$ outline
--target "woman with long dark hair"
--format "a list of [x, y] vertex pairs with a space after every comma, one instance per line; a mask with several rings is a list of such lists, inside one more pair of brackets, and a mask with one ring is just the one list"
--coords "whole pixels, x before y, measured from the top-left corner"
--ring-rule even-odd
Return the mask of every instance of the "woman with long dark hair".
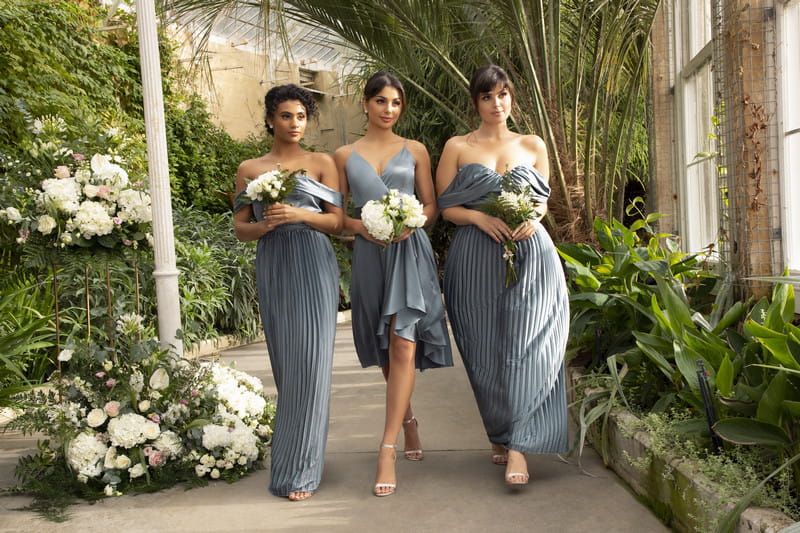
[[[514, 101], [514, 85], [501, 67], [490, 65], [477, 69], [470, 82], [471, 103], [481, 122], [477, 129], [463, 136], [452, 137], [445, 145], [437, 170], [438, 205], [444, 218], [456, 224], [445, 267], [444, 294], [455, 340], [462, 356], [492, 450], [492, 461], [506, 466], [505, 481], [512, 485], [528, 484], [529, 474], [524, 453], [559, 453], [567, 450], [567, 427], [564, 358], [569, 319], [569, 309], [565, 278], [554, 243], [538, 221], [545, 211], [512, 228], [499, 217], [487, 213], [486, 205], [508, 182], [534, 202], [545, 205], [550, 193], [548, 152], [542, 139], [535, 135], [523, 135], [510, 131], [507, 125]], [[517, 250], [512, 260], [517, 280], [505, 283], [509, 257], [503, 244], [511, 240]]]
[[419, 461], [424, 457], [418, 431], [419, 424], [413, 413], [410, 402], [415, 380], [415, 370], [453, 365], [440, 288], [431, 245], [425, 232], [406, 229], [404, 233], [389, 243], [378, 241], [370, 235], [360, 218], [361, 209], [369, 200], [378, 200], [391, 189], [418, 196], [429, 224], [436, 216], [435, 197], [428, 152], [421, 143], [398, 136], [392, 129], [406, 108], [405, 94], [401, 82], [390, 73], [378, 72], [366, 82], [362, 104], [367, 121], [366, 134], [353, 144], [340, 147], [334, 154], [340, 176], [341, 190], [345, 196], [350, 192], [356, 209], [355, 218], [345, 217], [345, 231], [356, 235], [352, 263], [351, 300], [354, 339], [361, 366], [380, 366], [387, 382], [384, 432], [379, 450], [377, 470], [373, 493], [377, 496], [387, 496], [395, 492], [397, 484], [394, 465], [396, 444], [400, 429], [404, 428], [405, 458]]

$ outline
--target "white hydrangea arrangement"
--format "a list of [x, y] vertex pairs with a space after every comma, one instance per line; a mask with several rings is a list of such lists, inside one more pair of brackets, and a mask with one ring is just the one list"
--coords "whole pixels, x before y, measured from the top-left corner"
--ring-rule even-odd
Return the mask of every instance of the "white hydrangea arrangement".
[[369, 200], [361, 209], [361, 220], [371, 236], [380, 241], [389, 242], [398, 237], [407, 228], [419, 228], [423, 226], [427, 219], [423, 212], [423, 206], [415, 196], [400, 192], [396, 189], [390, 189], [388, 193], [379, 200]]
[[[63, 371], [52, 380], [54, 391], [31, 393], [24, 398], [25, 409], [11, 425], [26, 432], [44, 432], [50, 439], [40, 443], [39, 456], [22, 458], [17, 468], [23, 479], [32, 479], [79, 492], [76, 496], [103, 497], [133, 491], [165, 488], [181, 481], [197, 484], [212, 479], [236, 480], [258, 467], [272, 435], [274, 405], [264, 396], [260, 380], [217, 361], [201, 362], [181, 358], [159, 349], [157, 339], [135, 340], [143, 333], [141, 316], [127, 313], [117, 320], [117, 345], [114, 351], [86, 343], [70, 343], [58, 355]], [[71, 473], [71, 479], [50, 479], [42, 477], [65, 471]], [[42, 468], [42, 463], [52, 466], [62, 465], [67, 468]]]
[[71, 153], [72, 164], [56, 166], [51, 177], [41, 180], [37, 188], [27, 188], [16, 196], [14, 205], [0, 208], [0, 220], [18, 226], [17, 242], [21, 244], [32, 238], [41, 239], [51, 245], [63, 248], [69, 246], [89, 247], [95, 245], [109, 249], [124, 246], [135, 248], [151, 242], [150, 225], [152, 220], [151, 199], [142, 181], [132, 181], [117, 156], [95, 154], [88, 160], [82, 154]]

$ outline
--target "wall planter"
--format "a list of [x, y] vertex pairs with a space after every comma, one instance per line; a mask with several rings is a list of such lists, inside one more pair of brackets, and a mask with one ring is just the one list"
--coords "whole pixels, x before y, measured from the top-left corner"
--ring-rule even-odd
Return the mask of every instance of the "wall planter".
[[[709, 525], [716, 523], [715, 519], [725, 514], [734, 504], [723, 503], [719, 495], [722, 491], [719, 486], [699, 471], [692, 461], [670, 454], [660, 455], [652, 452], [653, 447], [650, 435], [641, 429], [638, 417], [625, 409], [614, 409], [609, 416], [607, 432], [608, 466], [619, 475], [642, 500], [669, 526], [680, 532], [709, 531]], [[784, 514], [774, 509], [752, 506], [743, 511], [735, 531], [739, 533], [759, 532], [764, 533], [777, 533], [796, 522]], [[593, 424], [587, 435], [588, 443], [599, 450], [602, 446], [599, 424]], [[571, 379], [573, 386], [581, 372], [572, 368]], [[577, 421], [579, 406], [573, 405], [571, 415]], [[570, 404], [574, 404], [574, 386], [571, 392]], [[636, 467], [634, 463], [648, 464], [647, 468]]]

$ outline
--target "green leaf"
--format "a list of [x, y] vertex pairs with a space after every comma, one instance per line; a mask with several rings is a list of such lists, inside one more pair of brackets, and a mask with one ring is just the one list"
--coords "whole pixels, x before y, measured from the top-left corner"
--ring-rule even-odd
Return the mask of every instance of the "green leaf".
[[714, 425], [714, 429], [717, 434], [725, 440], [736, 444], [749, 445], [759, 445], [784, 447], [791, 444], [791, 440], [782, 428], [775, 425], [757, 420], [746, 418], [727, 418], [719, 421]]
[[678, 284], [672, 284], [661, 278], [656, 277], [656, 281], [659, 291], [659, 295], [664, 303], [667, 312], [669, 316], [669, 323], [670, 327], [679, 337], [684, 327], [694, 328], [689, 307], [684, 294], [678, 292], [679, 288]]
[[733, 387], [733, 381], [734, 367], [726, 353], [717, 372], [716, 381], [716, 385], [720, 395], [724, 397], [730, 397]]
[[789, 336], [765, 327], [752, 320], [748, 320], [745, 324], [745, 328], [746, 332], [756, 339], [783, 365], [790, 369], [800, 370], [800, 364], [794, 357], [790, 350], [787, 341]]
[[736, 301], [720, 319], [718, 323], [713, 327], [712, 333], [718, 335], [722, 333], [725, 329], [734, 324], [737, 323], [746, 310], [746, 305], [740, 301]]
[[786, 399], [786, 388], [787, 374], [783, 372], [778, 372], [772, 379], [763, 394], [758, 406], [756, 418], [761, 421], [780, 426], [782, 418], [781, 413], [783, 401]]

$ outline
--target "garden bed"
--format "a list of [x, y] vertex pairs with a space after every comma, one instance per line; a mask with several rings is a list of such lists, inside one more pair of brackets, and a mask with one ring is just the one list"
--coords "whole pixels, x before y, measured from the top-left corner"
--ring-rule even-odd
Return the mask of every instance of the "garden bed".
[[[654, 451], [651, 436], [641, 429], [640, 419], [626, 409], [616, 408], [610, 412], [607, 431], [608, 467], [618, 474], [653, 512], [675, 530], [687, 532], [706, 531], [735, 505], [724, 501], [720, 496], [725, 490], [701, 473], [693, 462], [672, 454], [660, 454]], [[750, 506], [742, 513], [735, 531], [740, 533], [751, 532], [776, 533], [796, 522], [783, 513], [774, 509]], [[587, 434], [587, 442], [599, 451], [602, 447], [602, 438], [597, 424], [593, 424]], [[573, 405], [570, 412], [574, 419], [578, 419], [578, 405]], [[574, 385], [581, 371], [573, 369], [571, 381]], [[647, 464], [643, 469], [639, 464]]]

